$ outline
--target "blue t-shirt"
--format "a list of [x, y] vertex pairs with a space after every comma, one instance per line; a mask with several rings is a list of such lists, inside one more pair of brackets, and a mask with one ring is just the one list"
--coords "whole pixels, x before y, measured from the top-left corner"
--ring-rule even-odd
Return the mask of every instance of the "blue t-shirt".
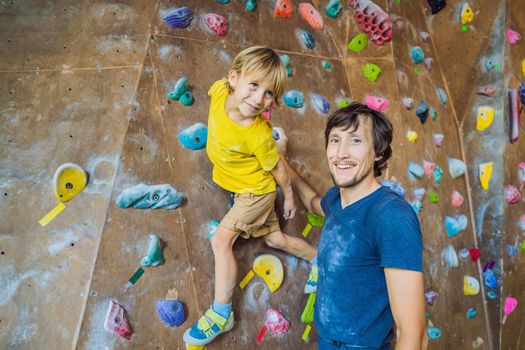
[[383, 268], [388, 267], [419, 271], [423, 271], [422, 254], [422, 236], [418, 218], [411, 206], [403, 199], [386, 187], [381, 187], [369, 195], [342, 209], [339, 188], [331, 187], [321, 201], [321, 205], [326, 217], [318, 250], [318, 264], [319, 270], [317, 296], [315, 307], [315, 322], [319, 335], [324, 338], [341, 342], [359, 349], [390, 349], [388, 344], [394, 337], [393, 327], [394, 322], [389, 302]]

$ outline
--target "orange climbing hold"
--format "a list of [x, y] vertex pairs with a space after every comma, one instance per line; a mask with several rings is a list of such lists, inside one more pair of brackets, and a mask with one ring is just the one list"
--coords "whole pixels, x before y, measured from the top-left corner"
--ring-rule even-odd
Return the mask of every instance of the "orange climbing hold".
[[299, 11], [301, 15], [313, 28], [318, 30], [322, 30], [324, 26], [322, 17], [312, 4], [308, 3], [300, 3], [299, 6]]
[[293, 6], [291, 0], [277, 0], [277, 1], [274, 8], [274, 17], [277, 18], [289, 18], [293, 16], [294, 12]]

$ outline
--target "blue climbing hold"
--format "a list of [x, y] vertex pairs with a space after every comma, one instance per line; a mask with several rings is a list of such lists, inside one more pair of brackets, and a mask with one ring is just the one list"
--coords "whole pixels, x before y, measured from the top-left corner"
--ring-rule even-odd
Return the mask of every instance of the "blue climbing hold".
[[460, 215], [452, 217], [450, 216], [446, 216], [444, 221], [445, 227], [448, 237], [452, 237], [456, 235], [460, 232], [466, 229], [468, 221], [466, 216], [464, 215]]
[[525, 84], [521, 84], [519, 87], [519, 94], [522, 105], [525, 105]]
[[433, 326], [429, 326], [427, 329], [427, 333], [430, 339], [431, 338], [433, 340], [438, 340], [441, 336], [441, 332], [439, 328]]
[[413, 61], [416, 64], [423, 62], [425, 57], [424, 54], [423, 50], [419, 46], [415, 46], [410, 49], [410, 54]]
[[183, 305], [179, 300], [159, 300], [156, 304], [156, 310], [159, 317], [165, 324], [171, 327], [178, 327], [185, 322], [186, 318]]
[[508, 246], [507, 244], [507, 253], [509, 257], [515, 256], [517, 253], [517, 247], [514, 245], [509, 244]]
[[484, 273], [484, 281], [485, 285], [489, 288], [496, 288], [497, 286], [497, 281], [496, 276], [493, 271], [492, 269], [487, 269]]
[[295, 108], [302, 108], [303, 106], [304, 98], [302, 93], [298, 91], [294, 90], [289, 90], [291, 91], [286, 92], [283, 98], [285, 104], [290, 107]]
[[448, 101], [448, 97], [446, 93], [442, 88], [438, 88], [438, 96], [441, 104], [446, 104]]
[[487, 71], [491, 71], [492, 70], [496, 67], [496, 63], [491, 57], [485, 59], [485, 67]]
[[412, 161], [410, 163], [409, 161], [408, 168], [409, 178], [413, 180], [416, 178], [421, 178], [424, 174], [424, 170], [423, 166], [416, 162]]
[[330, 104], [328, 100], [322, 96], [318, 94], [314, 93], [311, 94], [311, 99], [312, 103], [317, 110], [321, 113], [324, 114], [328, 114], [328, 113], [330, 109]]
[[198, 150], [203, 148], [206, 146], [207, 136], [207, 128], [205, 124], [201, 123], [197, 123], [180, 132], [178, 137], [183, 146], [191, 150]]
[[171, 27], [175, 29], [181, 29], [185, 28], [189, 26], [194, 17], [193, 11], [189, 8], [184, 6], [184, 7], [177, 8], [168, 12], [162, 19]]
[[214, 236], [217, 230], [219, 225], [219, 221], [217, 220], [211, 220], [209, 224], [208, 239], [211, 240], [213, 236]]
[[497, 293], [494, 291], [489, 291], [487, 294], [487, 295], [489, 298], [490, 299], [495, 299], [497, 297]]
[[128, 208], [130, 207], [138, 209], [162, 209], [171, 210], [180, 207], [187, 200], [184, 194], [175, 190], [170, 184], [150, 185], [140, 184], [126, 189], [120, 193], [116, 200], [116, 203], [119, 208]]
[[274, 128], [272, 130], [272, 138], [276, 141], [278, 141], [280, 138], [279, 132]]
[[421, 124], [424, 124], [426, 121], [428, 117], [429, 112], [429, 108], [427, 104], [423, 101], [420, 101], [419, 105], [416, 111], [416, 114], [420, 120]]
[[306, 47], [310, 49], [314, 49], [315, 45], [316, 47], [316, 42], [312, 33], [307, 31], [301, 31], [300, 34], [303, 42]]
[[393, 180], [389, 180], [385, 179], [381, 181], [381, 185], [387, 187], [396, 194], [401, 197], [404, 197], [405, 195], [405, 191], [401, 184]]

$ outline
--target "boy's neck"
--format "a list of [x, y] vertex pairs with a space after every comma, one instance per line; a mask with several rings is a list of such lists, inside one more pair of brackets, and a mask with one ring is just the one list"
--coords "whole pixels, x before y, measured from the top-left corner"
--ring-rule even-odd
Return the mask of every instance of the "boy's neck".
[[246, 117], [241, 114], [237, 106], [235, 106], [232, 102], [232, 97], [230, 94], [226, 97], [225, 106], [225, 110], [228, 117], [234, 122], [242, 126], [247, 126], [252, 124], [255, 120], [256, 116], [250, 117]]

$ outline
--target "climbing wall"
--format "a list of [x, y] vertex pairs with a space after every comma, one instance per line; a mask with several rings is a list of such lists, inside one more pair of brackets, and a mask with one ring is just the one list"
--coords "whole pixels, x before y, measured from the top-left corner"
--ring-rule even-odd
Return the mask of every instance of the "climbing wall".
[[[213, 298], [213, 256], [208, 237], [211, 220], [220, 220], [228, 209], [230, 195], [211, 182], [211, 165], [204, 150], [189, 150], [179, 140], [179, 134], [196, 123], [206, 123], [209, 105], [208, 89], [214, 81], [225, 76], [236, 53], [251, 45], [265, 45], [288, 57], [292, 73], [286, 89], [302, 92], [305, 106], [296, 109], [285, 104], [270, 114], [273, 124], [284, 128], [289, 138], [289, 162], [322, 193], [332, 186], [325, 161], [323, 132], [328, 114], [316, 107], [314, 94], [322, 95], [330, 104], [329, 113], [351, 100], [364, 102], [371, 95], [390, 102], [385, 112], [394, 124], [394, 153], [384, 178], [403, 187], [406, 198], [419, 214], [424, 237], [425, 291], [430, 349], [521, 349], [523, 304], [501, 325], [506, 296], [523, 300], [523, 231], [524, 203], [507, 204], [504, 186], [512, 184], [520, 191], [519, 164], [524, 161], [522, 127], [517, 142], [509, 143], [508, 88], [517, 89], [523, 80], [522, 61], [525, 57], [524, 41], [510, 46], [505, 37], [506, 27], [525, 34], [524, 11], [519, 1], [470, 0], [473, 21], [461, 24], [465, 1], [449, 0], [443, 10], [433, 15], [428, 1], [368, 0], [341, 2], [342, 10], [334, 19], [325, 13], [329, 0], [311, 1], [321, 14], [325, 28], [313, 29], [299, 13], [299, 1], [292, 1], [295, 14], [289, 18], [274, 18], [275, 0], [259, 0], [253, 12], [245, 1], [159, 1], [125, 3], [52, 1], [0, 2], [0, 109], [1, 113], [0, 168], [0, 348], [16, 349], [55, 348], [101, 349], [105, 348], [184, 349], [182, 333], [208, 308]], [[303, 340], [305, 326], [300, 317], [307, 300], [302, 290], [309, 271], [308, 263], [266, 246], [261, 239], [237, 240], [234, 250], [239, 266], [239, 280], [249, 272], [254, 258], [266, 252], [276, 255], [284, 265], [283, 285], [272, 294], [261, 278], [254, 277], [244, 289], [234, 289], [235, 328], [214, 341], [207, 349], [253, 349], [269, 306], [281, 312], [292, 326], [286, 335], [266, 335], [261, 346], [271, 349], [316, 349], [316, 328]], [[169, 184], [188, 199], [180, 208], [171, 210], [123, 209], [115, 201], [124, 190], [139, 185]], [[58, 203], [54, 196], [53, 173], [65, 162], [79, 163], [89, 174], [87, 189], [65, 204], [65, 209], [44, 227], [37, 222]], [[371, 41], [361, 52], [346, 47], [361, 32], [358, 6], [375, 6], [386, 12], [384, 19], [390, 18], [392, 38], [379, 45]], [[165, 299], [171, 290], [184, 305], [187, 321], [179, 327], [167, 327], [156, 314], [156, 304]], [[133, 334], [129, 341], [103, 329], [110, 300], [121, 304]], [[153, 233], [163, 242], [164, 261], [159, 267], [140, 267]], [[173, 29], [163, 19], [171, 10], [187, 5], [194, 14], [187, 28]], [[188, 106], [167, 97], [181, 77], [187, 77], [194, 103]], [[281, 224], [284, 232], [300, 236], [307, 223], [307, 211], [300, 204], [295, 219]], [[228, 34], [220, 37], [206, 25], [205, 15], [217, 12], [228, 20]], [[477, 130], [478, 108], [484, 106], [494, 108], [494, 122], [483, 130]], [[487, 190], [480, 183], [479, 167], [491, 162], [493, 169]], [[375, 81], [362, 72], [366, 64], [375, 64], [382, 71]], [[321, 229], [313, 228], [306, 240], [317, 245]], [[494, 88], [492, 96], [477, 93], [480, 87]], [[309, 32], [316, 44], [305, 43], [303, 32]], [[473, 285], [464, 291], [464, 277]], [[427, 59], [415, 64], [420, 53]]]

